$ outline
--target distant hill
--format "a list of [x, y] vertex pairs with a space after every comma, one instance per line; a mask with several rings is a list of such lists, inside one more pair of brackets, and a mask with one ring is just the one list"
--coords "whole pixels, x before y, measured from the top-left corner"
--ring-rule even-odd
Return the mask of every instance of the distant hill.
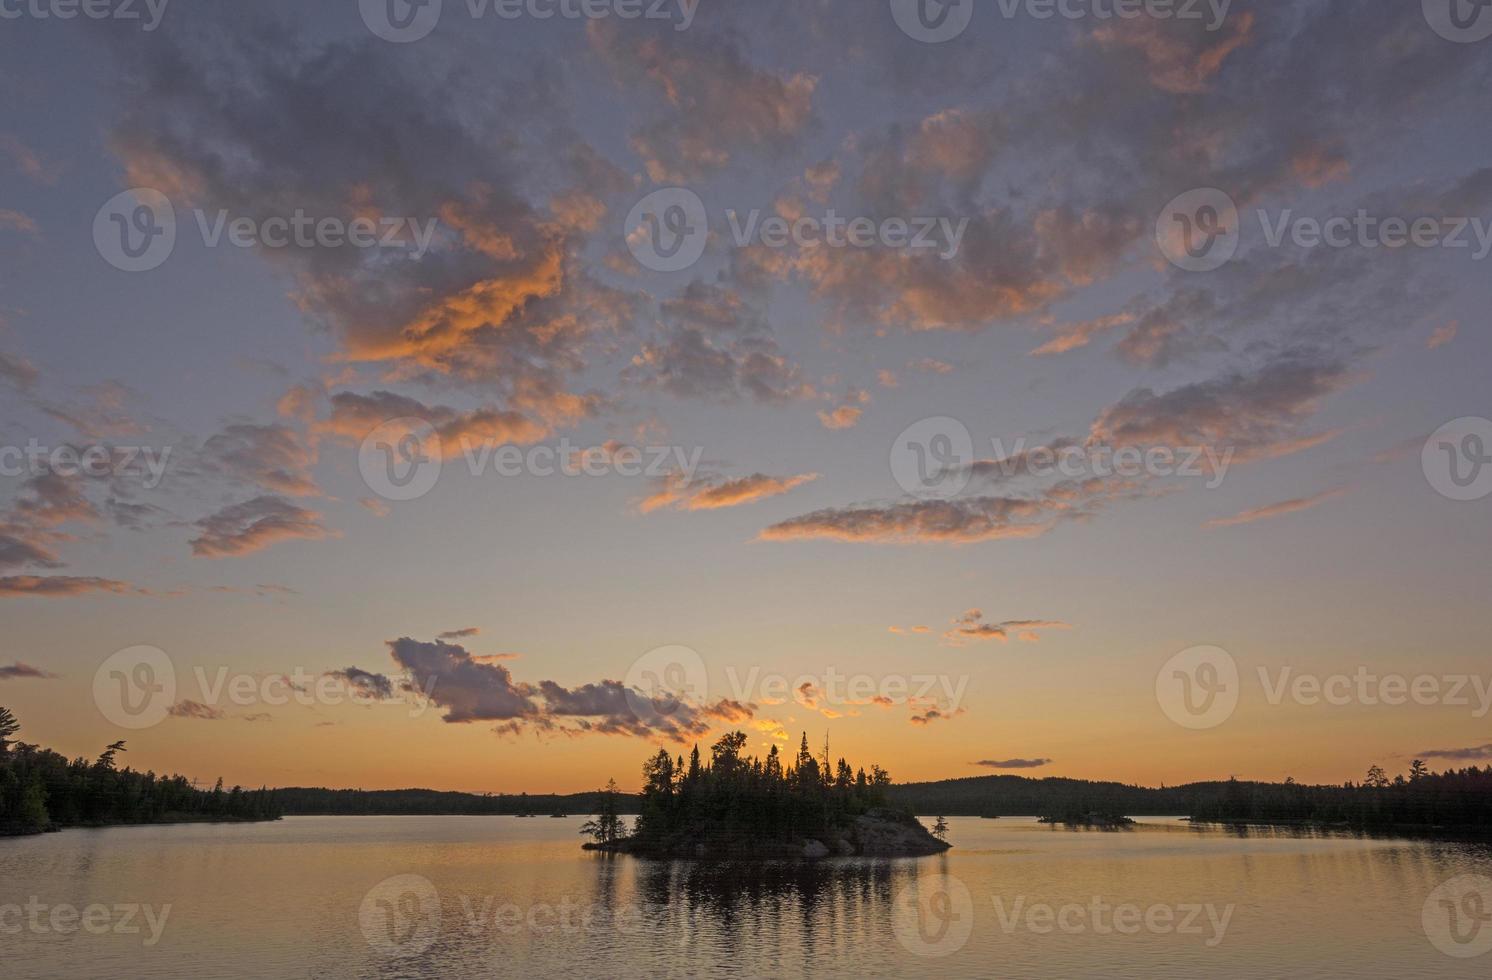
[[891, 785], [888, 796], [891, 802], [909, 807], [919, 814], [957, 816], [1037, 816], [1081, 805], [1107, 812], [1149, 816], [1189, 814], [1194, 801], [1216, 792], [1219, 783], [1200, 783], [1156, 789], [1113, 782], [1098, 782], [1055, 777], [1035, 778], [1012, 775], [987, 775], [937, 781]]
[[[418, 789], [381, 790], [347, 790], [293, 787], [276, 790], [275, 796], [287, 815], [519, 815], [548, 816], [554, 813], [587, 814], [596, 812], [602, 793], [598, 791], [569, 794], [479, 794]], [[633, 794], [618, 794], [618, 812], [628, 814], [639, 813], [639, 798]]]
[[[1377, 766], [1363, 783], [1312, 785], [1231, 780], [1199, 782], [1160, 788], [1052, 777], [1039, 779], [1012, 775], [991, 775], [886, 786], [886, 804], [925, 816], [1045, 816], [1068, 813], [1121, 814], [1131, 816], [1185, 816], [1201, 821], [1355, 828], [1369, 831], [1459, 838], [1492, 836], [1492, 770], [1491, 766], [1433, 773], [1425, 769], [1389, 780]], [[367, 791], [293, 788], [274, 791], [275, 802], [287, 815], [342, 814], [592, 814], [599, 810], [600, 791], [565, 795], [487, 795], [418, 790]], [[621, 793], [616, 796], [616, 813], [631, 815], [641, 811], [638, 795]]]

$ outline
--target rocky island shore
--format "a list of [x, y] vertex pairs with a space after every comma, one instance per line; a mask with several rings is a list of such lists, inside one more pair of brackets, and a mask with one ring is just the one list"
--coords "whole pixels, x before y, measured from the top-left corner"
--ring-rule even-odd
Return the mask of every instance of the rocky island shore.
[[946, 852], [952, 845], [932, 835], [913, 815], [881, 808], [856, 816], [844, 827], [828, 829], [798, 838], [777, 840], [746, 837], [730, 830], [702, 826], [657, 839], [628, 836], [605, 842], [586, 842], [584, 849], [660, 859], [741, 860], [788, 860], [856, 856], [897, 857], [923, 856]]

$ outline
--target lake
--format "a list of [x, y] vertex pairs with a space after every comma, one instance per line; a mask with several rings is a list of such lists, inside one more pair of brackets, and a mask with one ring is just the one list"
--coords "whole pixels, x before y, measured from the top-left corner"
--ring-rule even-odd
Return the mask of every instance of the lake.
[[593, 854], [579, 850], [579, 818], [450, 817], [298, 817], [271, 824], [166, 826], [80, 830], [0, 842], [0, 954], [4, 977], [532, 977], [941, 976], [966, 977], [1487, 977], [1492, 968], [1492, 852], [1484, 846], [1256, 831], [1242, 834], [1151, 817], [1122, 832], [1056, 830], [1025, 818], [950, 818], [951, 853], [918, 859], [834, 859], [815, 864], [724, 868]]

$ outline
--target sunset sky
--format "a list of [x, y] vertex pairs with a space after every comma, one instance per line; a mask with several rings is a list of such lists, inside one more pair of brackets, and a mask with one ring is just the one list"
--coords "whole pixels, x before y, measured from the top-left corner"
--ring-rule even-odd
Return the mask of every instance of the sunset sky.
[[[1244, 2], [1209, 20], [1036, 17], [980, 1], [963, 33], [937, 44], [911, 36], [888, 0], [704, 0], [655, 18], [502, 17], [448, 0], [426, 36], [391, 41], [377, 2], [194, 4], [171, 0], [155, 23], [25, 16], [0, 22], [0, 447], [171, 451], [159, 482], [140, 466], [90, 475], [0, 462], [0, 700], [22, 720], [22, 738], [81, 756], [125, 737], [130, 765], [230, 783], [542, 792], [634, 784], [644, 756], [745, 728], [755, 751], [808, 739], [904, 781], [1009, 772], [1153, 783], [1224, 777], [1336, 782], [1434, 750], [1433, 768], [1492, 758], [1492, 720], [1484, 710], [1492, 499], [1452, 500], [1427, 479], [1425, 440], [1451, 420], [1487, 415], [1492, 199], [1492, 40], [1450, 40], [1418, 2]], [[1465, 704], [1270, 704], [1266, 673], [1466, 676]], [[1181, 727], [1157, 704], [1156, 675], [1173, 655], [1200, 644], [1226, 649], [1242, 672], [1237, 712], [1204, 731]], [[99, 707], [94, 677], [110, 654], [142, 644], [166, 651], [178, 682], [167, 718], [137, 731], [116, 726]], [[736, 240], [746, 216], [820, 219], [942, 219], [959, 237], [925, 248]], [[1028, 473], [1012, 454], [1023, 447], [1210, 448], [1227, 467], [1189, 475]], [[1213, 270], [1184, 269], [1162, 228], [1173, 200], [1214, 188], [1237, 206], [1238, 253]], [[1270, 241], [1280, 222], [1357, 215], [1464, 226], [1466, 247]], [[376, 703], [238, 703], [200, 691], [196, 675], [345, 677], [355, 666]], [[414, 500], [391, 499], [366, 472], [368, 433], [385, 428], [394, 445], [421, 419], [438, 435], [439, 480]], [[710, 230], [700, 260], [675, 272], [650, 267], [645, 198], [668, 187], [698, 195]], [[114, 196], [137, 187], [165, 196], [176, 213], [171, 254], [138, 272], [110, 244]], [[648, 651], [678, 645], [697, 652], [708, 679], [677, 711], [651, 718], [622, 693]], [[366, 219], [394, 230], [390, 245], [208, 241], [220, 213], [266, 231], [274, 219]], [[968, 431], [952, 497], [907, 488], [908, 438]], [[473, 472], [467, 456], [563, 444], [592, 454], [603, 475]], [[801, 686], [832, 675], [871, 678], [882, 701]], [[404, 680], [428, 687], [433, 703], [411, 709]], [[624, 471], [630, 446], [652, 474]]]

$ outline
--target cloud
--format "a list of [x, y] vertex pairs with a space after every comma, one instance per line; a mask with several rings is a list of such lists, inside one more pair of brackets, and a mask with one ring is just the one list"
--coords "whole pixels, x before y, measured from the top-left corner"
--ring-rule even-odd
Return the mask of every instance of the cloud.
[[30, 529], [0, 525], [0, 569], [13, 569], [30, 565], [48, 568], [61, 568], [64, 563], [41, 542], [35, 539], [34, 532]]
[[[344, 391], [331, 397], [331, 417], [316, 424], [314, 429], [358, 444], [374, 430], [398, 419], [418, 419], [431, 426], [439, 440], [439, 454], [446, 459], [456, 458], [473, 449], [538, 442], [550, 434], [550, 426], [518, 412], [489, 406], [464, 412], [444, 405], [427, 405], [415, 399], [381, 389], [367, 395]], [[574, 405], [575, 417], [589, 413], [593, 405]], [[437, 446], [422, 446], [421, 451], [435, 454]], [[390, 431], [391, 439], [399, 434]]]
[[12, 134], [0, 132], [0, 153], [9, 158], [13, 167], [18, 171], [32, 180], [44, 185], [54, 185], [58, 177], [56, 168], [48, 165], [37, 152]]
[[169, 716], [183, 719], [206, 720], [221, 720], [226, 717], [225, 713], [220, 709], [193, 700], [183, 699], [170, 706], [168, 710]]
[[[177, 204], [259, 221], [298, 213], [346, 219], [400, 216], [423, 231], [381, 248], [260, 247], [255, 254], [291, 279], [295, 304], [336, 340], [335, 361], [375, 365], [392, 381], [453, 379], [484, 391], [492, 401], [479, 425], [516, 425], [509, 411], [540, 423], [574, 415], [589, 396], [569, 391], [568, 378], [584, 370], [590, 346], [631, 322], [630, 297], [590, 278], [578, 255], [601, 202], [564, 193], [567, 180], [585, 191], [603, 191], [594, 152], [564, 144], [560, 86], [545, 82], [546, 68], [516, 59], [490, 59], [476, 73], [429, 72], [371, 36], [343, 37], [332, 43], [302, 44], [295, 40], [304, 28], [279, 11], [244, 7], [194, 19], [192, 30], [175, 34], [148, 52], [120, 41], [113, 45], [124, 75], [131, 77], [110, 139], [131, 186], [157, 187]], [[554, 140], [544, 147], [540, 194], [524, 154], [538, 152], [517, 137], [531, 128]]]
[[18, 661], [9, 666], [0, 665], [0, 680], [8, 680], [24, 678], [41, 679], [56, 679], [58, 675]]
[[920, 708], [914, 708], [909, 723], [920, 726], [926, 726], [937, 721], [951, 720], [966, 713], [967, 709], [962, 707], [952, 710], [942, 707], [924, 707]]
[[1231, 517], [1214, 519], [1207, 522], [1202, 526], [1210, 529], [1237, 526], [1271, 518], [1293, 514], [1313, 508], [1323, 503], [1340, 497], [1349, 492], [1349, 488], [1336, 488], [1310, 496], [1288, 500], [1243, 511]]
[[1440, 758], [1461, 761], [1473, 761], [1487, 759], [1492, 759], [1492, 742], [1480, 745], [1460, 748], [1423, 750], [1413, 754], [1422, 758]]
[[267, 491], [295, 496], [315, 495], [320, 492], [309, 471], [316, 461], [316, 452], [306, 445], [295, 431], [282, 424], [233, 424], [208, 439], [201, 448], [205, 467], [229, 478]]
[[1133, 322], [1135, 318], [1131, 313], [1120, 313], [1097, 318], [1086, 321], [1061, 325], [1053, 328], [1058, 335], [1029, 353], [1033, 356], [1039, 356], [1063, 353], [1087, 346], [1095, 336], [1113, 329]]
[[996, 769], [1030, 769], [1044, 767], [1054, 762], [1049, 758], [1033, 758], [1029, 759], [1016, 758], [1004, 760], [980, 760], [971, 764], [979, 766]]
[[639, 510], [646, 513], [665, 508], [693, 511], [722, 509], [745, 505], [784, 494], [819, 477], [814, 473], [777, 477], [759, 473], [740, 478], [698, 477], [691, 479], [683, 473], [669, 473], [656, 482], [654, 491], [638, 503]]
[[437, 635], [437, 639], [445, 640], [452, 639], [461, 639], [477, 635], [481, 632], [479, 627], [468, 627], [442, 632]]
[[444, 720], [450, 723], [496, 721], [498, 733], [516, 734], [525, 730], [573, 735], [598, 734], [659, 738], [679, 743], [706, 735], [716, 723], [737, 723], [753, 717], [754, 706], [725, 698], [711, 704], [693, 704], [668, 695], [649, 696], [609, 679], [570, 688], [548, 679], [533, 684], [516, 681], [508, 669], [488, 658], [473, 657], [463, 646], [442, 641], [423, 642], [404, 637], [387, 644], [395, 661], [410, 674], [409, 686], [424, 691], [433, 703], [445, 709]]
[[216, 558], [239, 556], [258, 551], [280, 541], [322, 539], [332, 534], [321, 522], [321, 515], [275, 496], [263, 495], [239, 504], [231, 505], [195, 523], [202, 533], [190, 542], [193, 554], [199, 557]]
[[1250, 42], [1255, 23], [1253, 11], [1242, 11], [1227, 19], [1215, 33], [1205, 33], [1181, 22], [1149, 18], [1107, 24], [1092, 31], [1088, 38], [1097, 45], [1120, 47], [1134, 51], [1143, 59], [1151, 83], [1158, 89], [1171, 94], [1194, 95], [1206, 92], [1232, 53]]
[[0, 377], [8, 381], [23, 391], [30, 389], [39, 377], [39, 371], [36, 367], [20, 356], [0, 352]]
[[156, 596], [160, 594], [123, 581], [89, 576], [23, 576], [0, 577], [0, 598], [30, 596], [52, 598], [68, 597], [98, 592], [123, 595]]
[[1427, 340], [1426, 345], [1427, 349], [1434, 350], [1446, 345], [1457, 337], [1459, 329], [1459, 321], [1453, 320], [1435, 329]]
[[724, 169], [739, 152], [776, 156], [793, 146], [810, 121], [817, 78], [807, 73], [778, 74], [753, 66], [730, 38], [692, 33], [687, 39], [671, 28], [642, 35], [615, 19], [590, 21], [587, 32], [593, 49], [611, 69], [617, 82], [634, 92], [655, 92], [668, 112], [634, 131], [631, 146], [643, 159], [650, 179], [657, 183], [684, 183]]
[[678, 397], [728, 403], [746, 399], [765, 404], [779, 404], [813, 397], [813, 388], [804, 380], [801, 369], [782, 352], [764, 311], [764, 299], [731, 282], [709, 283], [694, 279], [679, 295], [659, 303], [660, 327], [632, 358], [623, 373], [623, 381], [669, 392]]
[[998, 623], [985, 622], [980, 609], [970, 609], [961, 616], [953, 620], [954, 627], [943, 634], [945, 640], [958, 644], [968, 641], [992, 641], [1007, 642], [1013, 633], [1021, 642], [1038, 642], [1040, 630], [1069, 630], [1073, 627], [1065, 622], [1050, 620], [1010, 620]]
[[769, 526], [757, 536], [762, 541], [814, 540], [896, 544], [936, 543], [957, 545], [1000, 540], [1020, 540], [1038, 537], [1050, 531], [1059, 520], [1085, 519], [1109, 501], [1147, 493], [1138, 482], [1111, 477], [1059, 482], [1032, 496], [977, 496], [943, 500], [924, 499], [885, 504], [822, 509]]
[[394, 685], [392, 680], [385, 675], [364, 670], [354, 666], [329, 672], [328, 676], [341, 679], [367, 696], [383, 700], [391, 699], [394, 695]]
[[1149, 388], [1136, 388], [1101, 414], [1091, 427], [1090, 442], [1116, 447], [1161, 445], [1177, 447], [1192, 446], [1235, 447], [1241, 460], [1272, 456], [1299, 446], [1300, 428], [1326, 397], [1348, 386], [1356, 377], [1342, 360], [1306, 351], [1286, 351], [1250, 371], [1237, 371], [1206, 381], [1191, 383], [1160, 394]]

